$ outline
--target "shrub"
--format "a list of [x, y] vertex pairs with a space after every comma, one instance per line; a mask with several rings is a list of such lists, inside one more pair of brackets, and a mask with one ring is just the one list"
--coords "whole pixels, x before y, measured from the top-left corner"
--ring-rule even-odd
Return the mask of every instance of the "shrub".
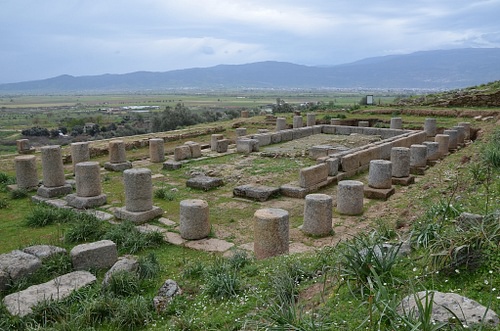
[[111, 293], [116, 296], [130, 296], [139, 293], [140, 289], [140, 281], [138, 275], [134, 273], [126, 271], [119, 271], [112, 274], [107, 285], [104, 289], [109, 293]]
[[67, 243], [75, 243], [89, 241], [98, 239], [102, 236], [104, 232], [102, 222], [96, 217], [92, 215], [81, 213], [83, 214], [78, 214], [76, 222], [69, 228], [65, 234], [64, 238]]
[[72, 221], [78, 217], [76, 212], [70, 209], [62, 208], [57, 208], [41, 204], [35, 207], [32, 211], [25, 219], [25, 224], [30, 227], [43, 227], [51, 224], [58, 223], [66, 223]]
[[148, 299], [141, 296], [136, 296], [128, 300], [122, 300], [117, 307], [114, 317], [111, 321], [121, 330], [135, 330], [144, 325], [148, 323], [152, 318], [152, 306]]
[[154, 197], [163, 200], [170, 201], [174, 201], [175, 199], [175, 193], [170, 190], [170, 189], [166, 187], [161, 187], [163, 188], [159, 188], [154, 191]]
[[110, 228], [101, 238], [111, 240], [116, 243], [121, 253], [134, 254], [141, 250], [148, 248], [157, 247], [164, 243], [163, 235], [159, 232], [156, 231], [147, 233], [142, 233], [137, 230], [132, 222], [126, 221]]
[[157, 276], [161, 270], [161, 267], [155, 253], [152, 252], [147, 255], [139, 258], [138, 274], [140, 279], [149, 279], [153, 278]]
[[213, 264], [209, 267], [205, 269], [204, 276], [205, 281], [204, 292], [212, 298], [219, 300], [232, 297], [241, 291], [241, 283], [239, 277], [238, 271], [231, 266], [224, 258], [216, 258]]

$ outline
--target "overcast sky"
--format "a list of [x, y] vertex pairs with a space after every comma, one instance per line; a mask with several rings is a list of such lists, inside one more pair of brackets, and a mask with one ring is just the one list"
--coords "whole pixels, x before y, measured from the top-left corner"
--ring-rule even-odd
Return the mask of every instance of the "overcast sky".
[[0, 0], [0, 83], [42, 79], [67, 74], [76, 76], [141, 71], [161, 71], [197, 67], [208, 67], [220, 64], [239, 64], [271, 60], [308, 65], [331, 65], [351, 62], [369, 57], [410, 53], [414, 51], [472, 47], [500, 47], [500, 0], [379, 0], [371, 1], [349, 0], [92, 0]]

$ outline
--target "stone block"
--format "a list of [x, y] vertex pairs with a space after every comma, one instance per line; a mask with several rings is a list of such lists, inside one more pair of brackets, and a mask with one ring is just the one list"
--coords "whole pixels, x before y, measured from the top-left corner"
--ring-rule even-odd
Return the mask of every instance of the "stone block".
[[135, 211], [137, 212], [127, 210], [126, 207], [122, 207], [114, 209], [114, 216], [119, 219], [126, 220], [130, 221], [136, 224], [141, 224], [151, 220], [162, 215], [163, 215], [163, 211], [160, 207], [152, 206], [151, 209], [143, 211]]
[[49, 245], [33, 245], [35, 246], [30, 246], [23, 249], [23, 252], [33, 255], [42, 260], [58, 254], [67, 254], [67, 252], [65, 248]]
[[33, 273], [39, 269], [42, 264], [41, 260], [37, 257], [19, 250], [14, 250], [10, 252], [5, 254], [0, 254], [0, 270], [2, 270], [7, 274], [10, 279], [15, 281], [27, 276]]
[[336, 134], [336, 126], [334, 125], [323, 125], [322, 128], [322, 133], [329, 134]]
[[187, 179], [186, 186], [189, 187], [197, 189], [201, 189], [205, 191], [207, 191], [214, 188], [222, 186], [224, 184], [222, 178], [206, 176], [198, 176]]
[[281, 137], [281, 141], [283, 142], [290, 141], [294, 139], [293, 134], [294, 130], [290, 130], [290, 129], [288, 130], [284, 130], [280, 131]]
[[166, 170], [174, 170], [178, 169], [182, 167], [182, 163], [177, 161], [169, 160], [168, 160], [163, 163], [163, 169]]
[[395, 185], [407, 186], [413, 184], [415, 181], [415, 177], [410, 175], [411, 176], [403, 177], [392, 177], [392, 184]]
[[385, 189], [379, 189], [367, 186], [365, 187], [364, 188], [364, 196], [365, 198], [381, 200], [386, 200], [392, 195], [395, 193], [395, 189], [393, 187]]
[[70, 251], [73, 267], [76, 270], [100, 269], [109, 268], [118, 260], [118, 254], [116, 244], [109, 240], [102, 240], [96, 242], [78, 245], [76, 246]]
[[273, 133], [271, 136], [271, 143], [274, 144], [280, 143], [282, 140], [282, 136], [280, 132], [276, 132], [278, 133]]
[[328, 176], [329, 170], [326, 164], [319, 164], [315, 165], [301, 169], [299, 173], [299, 186], [305, 188], [315, 185], [326, 180]]
[[252, 138], [258, 140], [258, 143], [260, 147], [269, 145], [271, 144], [271, 140], [272, 134], [270, 133], [263, 133], [261, 134], [257, 134], [252, 136]]
[[69, 206], [71, 206], [78, 209], [84, 209], [95, 208], [103, 205], [107, 203], [107, 197], [105, 194], [101, 194], [96, 196], [88, 197], [81, 197], [76, 194], [69, 194], [65, 198]]
[[22, 317], [27, 315], [32, 312], [32, 308], [36, 305], [46, 300], [54, 300], [58, 301], [67, 297], [76, 290], [89, 285], [96, 281], [96, 277], [88, 271], [76, 271], [61, 276], [45, 283], [31, 286], [24, 290], [6, 296], [3, 301], [6, 308], [11, 314]]
[[192, 157], [191, 150], [190, 146], [186, 145], [183, 145], [175, 147], [174, 152], [174, 159], [175, 161], [179, 161], [191, 158]]
[[249, 153], [255, 152], [259, 150], [258, 140], [254, 139], [241, 138], [236, 141], [236, 148], [238, 153], [251, 154]]
[[61, 186], [55, 187], [47, 187], [43, 185], [38, 188], [37, 191], [37, 195], [43, 198], [49, 199], [51, 198], [60, 197], [71, 193], [72, 191], [72, 187], [70, 184], [66, 184]]
[[229, 143], [230, 145], [230, 140], [228, 139], [219, 139], [221, 140], [217, 140], [216, 145], [216, 152], [219, 153], [225, 153], [228, 151]]
[[341, 170], [344, 172], [356, 172], [359, 167], [359, 155], [355, 153], [353, 153], [341, 157], [341, 162], [340, 160], [341, 166]]
[[279, 188], [260, 185], [248, 184], [243, 185], [233, 188], [233, 196], [246, 198], [263, 202], [268, 200], [271, 198], [278, 196], [280, 192]]

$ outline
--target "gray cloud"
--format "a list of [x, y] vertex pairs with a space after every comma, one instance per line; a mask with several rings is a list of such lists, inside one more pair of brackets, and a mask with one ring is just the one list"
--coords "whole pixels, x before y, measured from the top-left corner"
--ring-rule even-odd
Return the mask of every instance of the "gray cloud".
[[80, 0], [3, 0], [0, 15], [0, 83], [47, 78], [62, 74], [87, 75], [106, 73], [123, 73], [141, 70], [164, 71], [182, 68], [244, 63], [269, 60], [285, 61], [310, 65], [336, 64], [349, 62], [368, 57], [433, 49], [471, 47], [500, 47], [500, 25], [497, 16], [500, 11], [500, 0], [416, 0], [411, 2], [390, 0], [371, 2], [356, 0], [333, 1], [327, 0], [182, 0], [112, 0], [102, 1]]

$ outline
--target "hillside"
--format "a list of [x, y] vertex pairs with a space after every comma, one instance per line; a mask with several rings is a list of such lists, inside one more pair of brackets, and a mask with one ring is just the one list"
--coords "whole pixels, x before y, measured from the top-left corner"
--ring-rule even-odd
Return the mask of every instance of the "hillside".
[[500, 107], [500, 81], [496, 81], [490, 83], [441, 93], [399, 100], [398, 105], [413, 106], [427, 106], [450, 107]]
[[398, 55], [370, 58], [347, 64], [331, 66], [308, 66], [282, 62], [271, 61], [237, 65], [223, 65], [207, 68], [195, 68], [162, 72], [138, 72], [123, 74], [110, 74], [75, 77], [68, 74], [43, 80], [5, 84], [0, 84], [0, 93], [55, 93], [88, 92], [145, 91], [156, 91], [168, 89], [227, 89], [250, 88], [299, 88], [303, 89], [330, 88], [439, 89], [452, 89], [481, 84], [500, 79], [500, 48], [478, 48], [476, 49], [461, 49], [418, 52], [405, 55]]

